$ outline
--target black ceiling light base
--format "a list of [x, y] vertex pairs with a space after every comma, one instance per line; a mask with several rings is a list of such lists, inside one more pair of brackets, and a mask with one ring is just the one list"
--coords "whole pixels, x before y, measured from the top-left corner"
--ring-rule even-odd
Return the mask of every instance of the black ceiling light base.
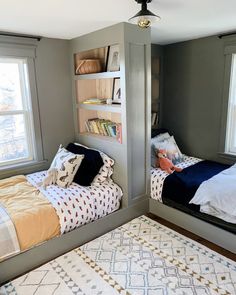
[[149, 3], [153, 1], [151, 0], [134, 0], [139, 4], [141, 4], [145, 2], [145, 3]]
[[129, 22], [136, 24], [140, 27], [142, 28], [146, 28], [150, 27], [151, 23], [155, 22], [161, 18], [147, 9], [147, 3], [149, 3], [153, 0], [134, 0], [139, 4], [141, 4], [141, 9], [136, 15], [129, 19]]

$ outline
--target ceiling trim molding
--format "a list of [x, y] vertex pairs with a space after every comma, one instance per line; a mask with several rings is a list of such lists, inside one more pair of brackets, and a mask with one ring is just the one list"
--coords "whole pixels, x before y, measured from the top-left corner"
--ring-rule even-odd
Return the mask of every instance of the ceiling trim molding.
[[230, 32], [219, 35], [218, 37], [221, 39], [223, 38], [223, 39], [227, 37], [236, 37], [236, 31], [232, 31], [234, 32]]
[[24, 34], [19, 34], [15, 33], [5, 32], [0, 31], [0, 36], [13, 37], [23, 38], [30, 39], [34, 39], [38, 41], [40, 41], [42, 37], [41, 36], [37, 36]]

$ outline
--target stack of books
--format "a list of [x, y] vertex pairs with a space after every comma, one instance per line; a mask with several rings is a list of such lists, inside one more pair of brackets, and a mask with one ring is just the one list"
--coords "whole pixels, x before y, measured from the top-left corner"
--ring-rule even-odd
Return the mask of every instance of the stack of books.
[[84, 101], [83, 100], [83, 104], [105, 104], [107, 103], [107, 99], [101, 98], [91, 98], [89, 99], [88, 99]]
[[158, 124], [158, 116], [157, 112], [152, 112], [151, 121], [152, 126], [154, 126]]
[[92, 133], [101, 135], [106, 136], [117, 138], [117, 139], [121, 144], [122, 142], [122, 128], [121, 123], [116, 123], [109, 120], [101, 119], [97, 118], [93, 118], [86, 121], [85, 122], [85, 126], [88, 133]]

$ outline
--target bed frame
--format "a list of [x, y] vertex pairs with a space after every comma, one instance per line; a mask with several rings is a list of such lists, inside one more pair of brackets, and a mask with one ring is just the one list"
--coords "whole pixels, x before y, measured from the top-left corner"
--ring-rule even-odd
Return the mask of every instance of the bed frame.
[[62, 236], [52, 239], [48, 241], [12, 257], [0, 262], [0, 284], [15, 278], [77, 247], [97, 237], [102, 235], [127, 222], [141, 215], [146, 214], [149, 212], [165, 219], [214, 243], [236, 254], [236, 235], [233, 234], [211, 224], [178, 210], [163, 204], [158, 201], [151, 199], [145, 199], [130, 207], [121, 209], [100, 219], [85, 225]]
[[93, 239], [106, 233], [138, 216], [148, 213], [148, 198], [130, 207], [117, 210], [117, 211], [106, 216], [100, 219], [85, 225], [77, 229], [63, 235], [50, 240], [23, 252], [0, 262], [0, 285], [29, 271], [71, 250]]
[[209, 241], [214, 243], [236, 254], [236, 235], [218, 227], [199, 219], [174, 208], [168, 206], [163, 204], [156, 200], [150, 198], [149, 203], [149, 212], [165, 219], [187, 230], [204, 238]]

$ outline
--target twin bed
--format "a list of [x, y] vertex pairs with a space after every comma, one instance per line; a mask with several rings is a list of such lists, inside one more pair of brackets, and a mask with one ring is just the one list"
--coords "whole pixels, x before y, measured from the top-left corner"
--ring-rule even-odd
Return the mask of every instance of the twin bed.
[[[234, 165], [231, 167], [228, 165], [200, 159], [183, 155], [182, 159], [176, 166], [183, 169], [182, 172], [176, 172], [169, 174], [157, 167], [152, 167], [151, 172], [151, 198], [166, 205], [184, 212], [208, 222], [232, 233], [236, 233], [236, 205], [236, 199], [235, 195], [236, 189], [236, 170]], [[165, 130], [164, 133], [160, 132], [155, 138], [162, 137], [166, 132]], [[155, 142], [155, 139], [151, 141]]]
[[[81, 226], [103, 217], [119, 209], [122, 195], [122, 191], [120, 187], [111, 180], [111, 167], [107, 167], [110, 158], [103, 154], [104, 165], [100, 169], [97, 181], [93, 181], [90, 186], [82, 186], [74, 182], [69, 186], [65, 188], [57, 185], [51, 185], [44, 187], [41, 185], [48, 172], [46, 171], [37, 172], [26, 176], [21, 175], [1, 180], [0, 181], [0, 260], [1, 260], [31, 248], [44, 242], [69, 232]], [[104, 176], [109, 168], [110, 172]]]

